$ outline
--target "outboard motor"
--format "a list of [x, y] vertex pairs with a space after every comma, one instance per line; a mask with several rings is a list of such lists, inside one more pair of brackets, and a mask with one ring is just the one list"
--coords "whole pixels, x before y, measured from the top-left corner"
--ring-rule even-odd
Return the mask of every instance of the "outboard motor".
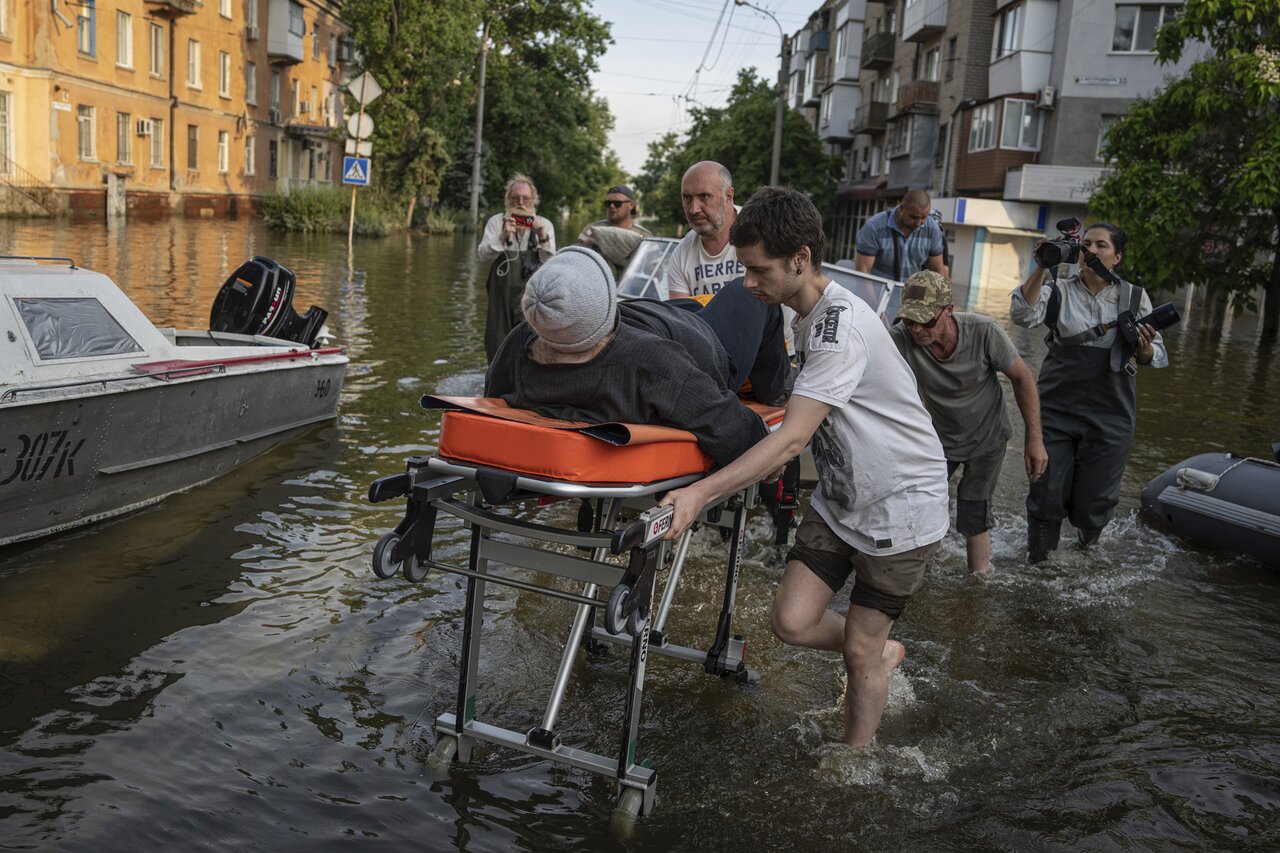
[[227, 279], [214, 300], [210, 318], [210, 330], [250, 335], [259, 335], [297, 342], [313, 348], [328, 312], [313, 305], [300, 317], [291, 306], [296, 280], [291, 271], [267, 257], [257, 256], [243, 264]]

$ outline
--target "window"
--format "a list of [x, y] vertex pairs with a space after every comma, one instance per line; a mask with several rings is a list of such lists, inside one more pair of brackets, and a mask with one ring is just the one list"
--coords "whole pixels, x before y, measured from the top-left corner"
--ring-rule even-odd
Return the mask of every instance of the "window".
[[832, 91], [822, 93], [820, 104], [820, 126], [824, 127], [828, 125], [830, 121], [831, 113]]
[[848, 36], [850, 25], [846, 24], [838, 29], [836, 37], [836, 49], [835, 53], [838, 58], [842, 58], [846, 56], [848, 41]]
[[998, 16], [993, 41], [993, 58], [998, 58], [1014, 52], [1021, 48], [1019, 43], [1023, 5], [1016, 5], [1007, 8]]
[[150, 139], [150, 163], [153, 168], [164, 168], [165, 164], [164, 155], [164, 119], [152, 118], [153, 130]]
[[890, 123], [887, 132], [885, 151], [886, 159], [909, 153], [911, 144], [912, 116], [908, 115]]
[[77, 126], [78, 156], [80, 160], [91, 161], [96, 160], [95, 133], [95, 108], [88, 106], [78, 106], [77, 111]]
[[939, 76], [940, 48], [933, 48], [926, 53], [925, 60], [924, 79], [930, 81], [937, 81]]
[[269, 140], [269, 171], [268, 175], [270, 179], [274, 180], [278, 178], [278, 144], [277, 140]]
[[934, 166], [940, 168], [944, 166], [946, 155], [947, 134], [948, 128], [948, 124], [940, 124], [938, 130], [938, 135], [935, 143]]
[[1100, 125], [1095, 159], [1100, 162], [1106, 162], [1104, 151], [1108, 135], [1112, 127], [1120, 120], [1121, 116], [1117, 115], [1102, 114], [1100, 118]]
[[132, 135], [131, 114], [117, 112], [117, 163], [132, 164], [131, 143]]
[[232, 4], [231, 0], [219, 0], [219, 13], [223, 18], [232, 19]]
[[226, 173], [229, 169], [229, 135], [227, 131], [218, 131], [218, 146], [217, 150], [218, 166], [219, 173]]
[[299, 3], [293, 2], [289, 2], [289, 17], [288, 32], [293, 35], [300, 37], [305, 36], [305, 21], [302, 7]]
[[11, 110], [12, 98], [9, 92], [0, 91], [0, 174], [12, 174], [12, 138], [11, 134], [12, 124]]
[[328, 40], [327, 60], [330, 67], [335, 67], [337, 63], [337, 36], [334, 34], [330, 34]]
[[247, 0], [246, 5], [246, 23], [250, 26], [257, 26], [259, 22], [258, 4], [257, 0]]
[[9, 0], [0, 0], [0, 35], [6, 35], [9, 31], [8, 21], [9, 13]]
[[985, 104], [973, 110], [971, 116], [969, 145], [968, 149], [971, 153], [995, 148], [996, 136], [995, 132], [999, 101]]
[[307, 114], [309, 118], [314, 118], [315, 112], [317, 107], [318, 91], [316, 87], [312, 86], [310, 89], [310, 98], [307, 104]]
[[870, 174], [873, 178], [879, 176], [881, 172], [881, 149], [879, 145], [873, 145], [870, 154]]
[[257, 84], [256, 77], [256, 63], [252, 62], [247, 62], [245, 71], [246, 91], [246, 103], [253, 105], [257, 104], [256, 95]]
[[1179, 7], [1166, 5], [1117, 5], [1112, 47], [1113, 52], [1153, 52], [1155, 47], [1155, 33], [1164, 23], [1177, 15]]
[[1040, 147], [1041, 113], [1035, 109], [1033, 101], [1009, 99], [1005, 101], [1004, 120], [1002, 129], [1000, 147], [1006, 149], [1029, 151], [1037, 151]]
[[201, 47], [199, 42], [195, 40], [188, 40], [188, 46], [187, 69], [187, 87], [198, 89], [202, 88], [200, 70]]
[[251, 135], [247, 135], [245, 141], [245, 158], [244, 175], [251, 176], [255, 175], [256, 170], [255, 145], [255, 137]]
[[230, 98], [231, 80], [231, 60], [230, 56], [227, 52], [219, 51], [219, 96], [225, 98]]
[[141, 352], [142, 348], [135, 341], [96, 298], [74, 297], [70, 298], [18, 298], [13, 301], [41, 360], [96, 357]]
[[116, 15], [116, 64], [128, 68], [133, 67], [132, 16], [124, 12], [118, 11]]
[[312, 33], [312, 60], [319, 60], [320, 54], [320, 35], [317, 29], [313, 26]]
[[83, 0], [82, 4], [77, 8], [76, 19], [77, 52], [89, 56], [96, 56], [96, 15], [95, 0]]
[[270, 81], [269, 104], [270, 108], [278, 110], [280, 108], [281, 78], [280, 72], [276, 70], [272, 70]]
[[301, 115], [302, 94], [301, 81], [295, 78], [292, 82], [292, 100], [293, 114], [295, 117]]
[[164, 31], [161, 26], [154, 24], [149, 24], [150, 61], [149, 70], [152, 77], [163, 77], [165, 73], [165, 48]]
[[945, 80], [950, 81], [954, 78], [955, 68], [955, 64], [957, 60], [957, 38], [954, 37], [948, 40], [946, 61]]
[[896, 103], [898, 99], [899, 88], [900, 84], [900, 71], [895, 69], [892, 76], [892, 81], [891, 88], [889, 93], [888, 102], [892, 104]]
[[199, 161], [198, 155], [199, 133], [199, 128], [195, 125], [187, 125], [187, 168], [190, 170], [197, 170]]

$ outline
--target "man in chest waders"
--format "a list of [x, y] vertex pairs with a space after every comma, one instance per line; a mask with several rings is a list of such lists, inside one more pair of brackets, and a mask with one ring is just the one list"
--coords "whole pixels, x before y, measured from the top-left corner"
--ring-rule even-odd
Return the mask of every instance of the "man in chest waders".
[[484, 340], [487, 360], [491, 361], [506, 335], [522, 321], [521, 302], [525, 284], [534, 271], [556, 252], [554, 227], [549, 220], [536, 214], [538, 195], [535, 186], [527, 176], [517, 173], [505, 184], [505, 213], [493, 215], [487, 222], [477, 249], [479, 261], [491, 264], [486, 287], [488, 300]]
[[1113, 272], [1123, 258], [1126, 237], [1122, 229], [1101, 222], [1087, 229], [1079, 243], [1080, 271], [1047, 284], [1041, 241], [1036, 246], [1037, 265], [1025, 283], [1011, 293], [1011, 320], [1022, 327], [1048, 326], [1048, 349], [1038, 379], [1042, 428], [1049, 462], [1045, 475], [1032, 483], [1027, 497], [1029, 561], [1042, 562], [1058, 544], [1062, 520], [1067, 517], [1077, 529], [1077, 544], [1083, 547], [1096, 542], [1115, 510], [1136, 423], [1136, 366], [1166, 367], [1169, 360], [1160, 334], [1149, 325], [1138, 324], [1132, 345], [1117, 333], [1117, 318], [1125, 310], [1141, 318], [1151, 314], [1151, 302], [1144, 290], [1122, 280]]

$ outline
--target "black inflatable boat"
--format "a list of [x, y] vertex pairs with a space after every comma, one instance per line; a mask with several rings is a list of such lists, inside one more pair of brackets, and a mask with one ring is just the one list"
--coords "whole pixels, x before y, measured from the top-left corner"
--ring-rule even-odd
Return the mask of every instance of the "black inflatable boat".
[[1206, 453], [1189, 458], [1175, 465], [1148, 483], [1141, 493], [1142, 506], [1179, 534], [1206, 546], [1249, 556], [1269, 566], [1280, 568], [1280, 442], [1272, 446], [1276, 461], [1241, 457], [1227, 453]]

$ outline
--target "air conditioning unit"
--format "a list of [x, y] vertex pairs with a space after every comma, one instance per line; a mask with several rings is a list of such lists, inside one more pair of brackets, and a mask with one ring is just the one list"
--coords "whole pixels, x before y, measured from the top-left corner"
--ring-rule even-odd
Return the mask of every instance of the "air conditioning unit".
[[154, 121], [151, 119], [139, 119], [136, 123], [136, 132], [138, 136], [151, 136], [154, 132]]
[[253, 41], [260, 39], [260, 30], [258, 26], [247, 26], [245, 34], [246, 36], [246, 40]]
[[1052, 86], [1045, 86], [1039, 93], [1036, 104], [1036, 108], [1044, 110], [1053, 110], [1056, 97], [1056, 89]]
[[271, 124], [280, 124], [281, 120], [281, 111], [277, 108], [269, 108], [268, 113], [268, 119]]

